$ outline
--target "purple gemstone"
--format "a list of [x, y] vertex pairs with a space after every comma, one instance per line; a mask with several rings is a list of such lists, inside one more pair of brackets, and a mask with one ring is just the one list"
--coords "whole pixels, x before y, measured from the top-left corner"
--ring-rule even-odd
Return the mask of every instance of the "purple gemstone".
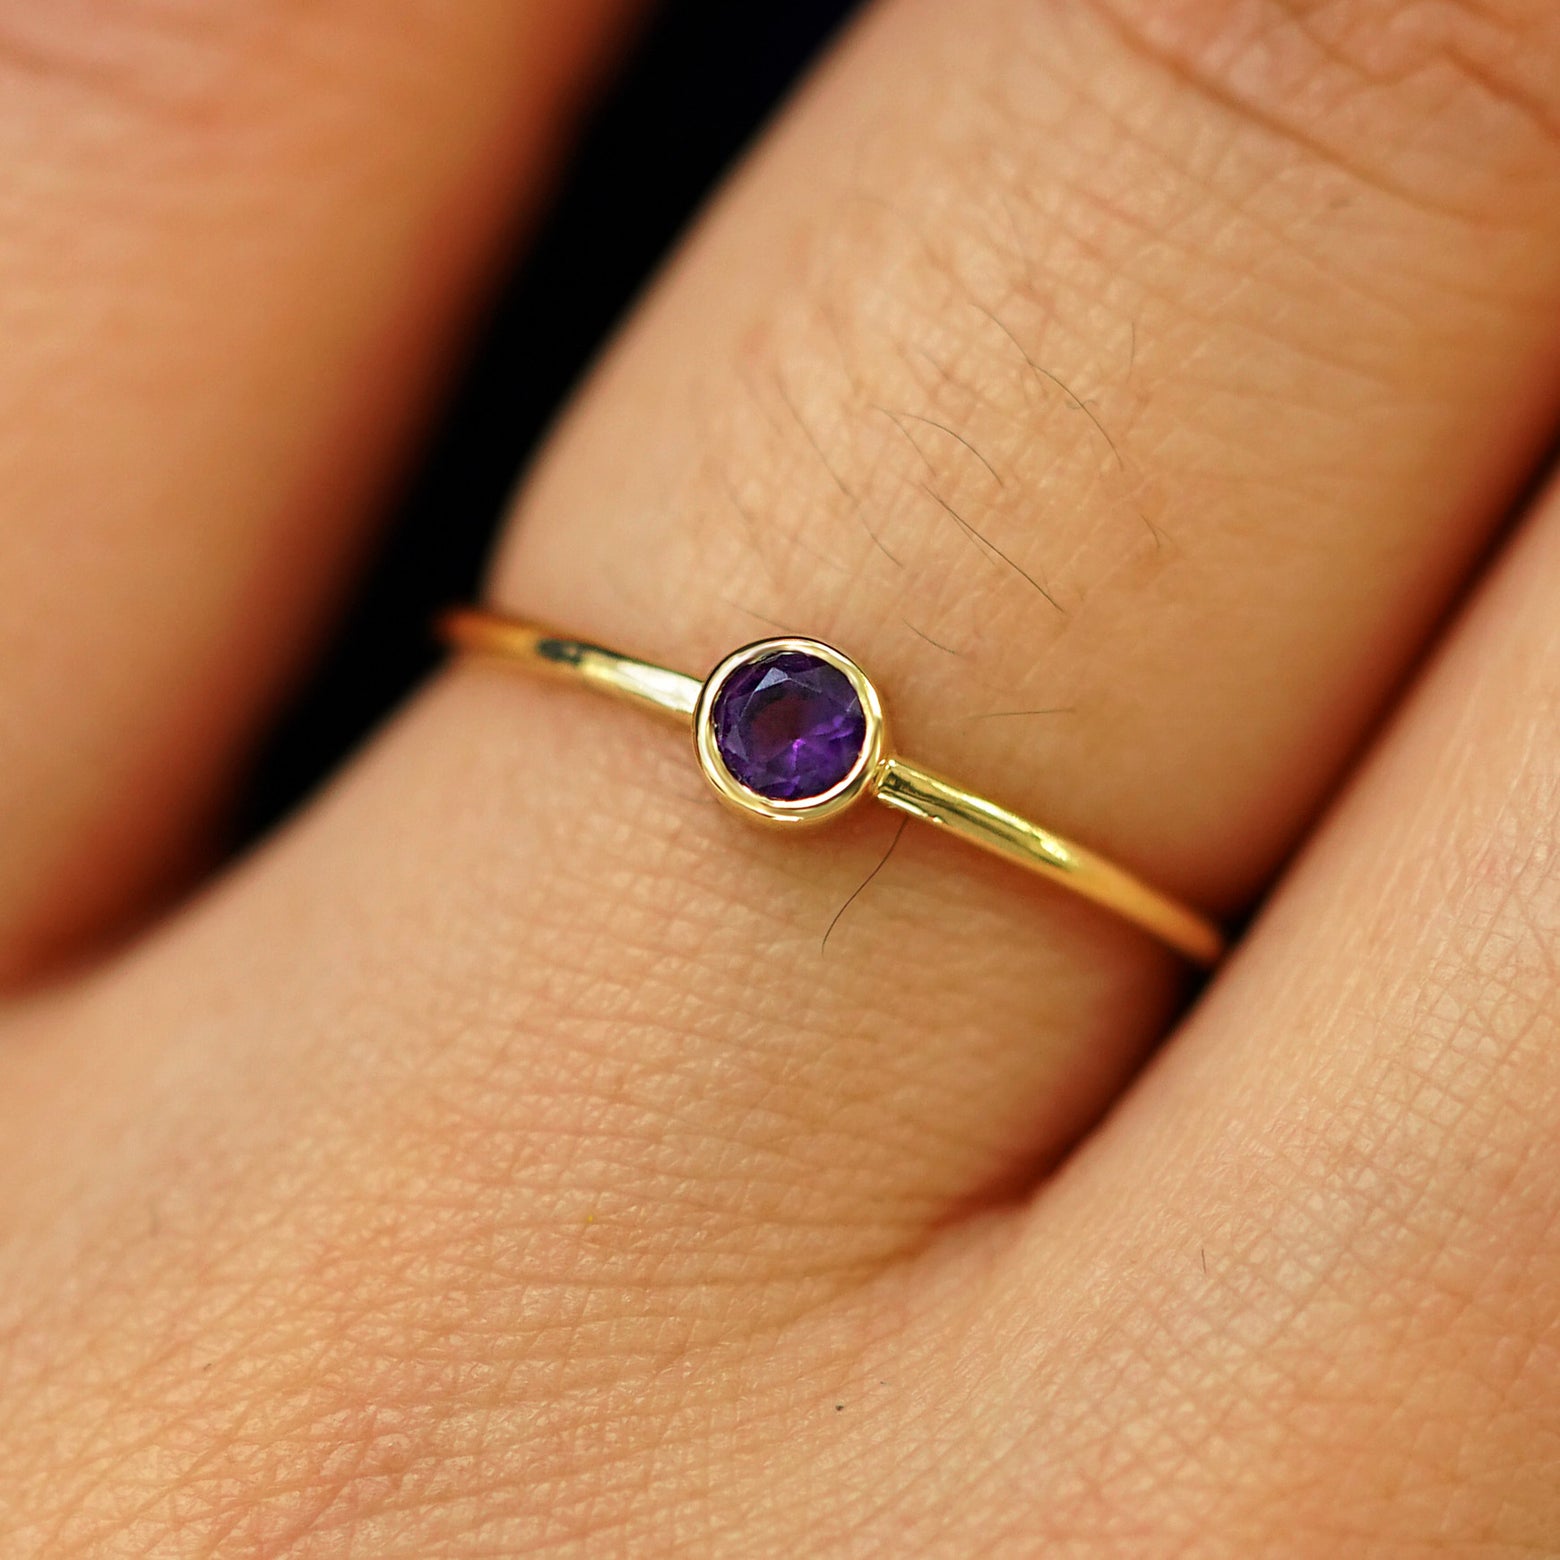
[[713, 700], [712, 717], [716, 746], [729, 773], [745, 788], [770, 800], [793, 800], [822, 795], [843, 780], [856, 764], [864, 745], [867, 725], [861, 702], [849, 679], [837, 667], [804, 651], [787, 650], [770, 653], [730, 673]]

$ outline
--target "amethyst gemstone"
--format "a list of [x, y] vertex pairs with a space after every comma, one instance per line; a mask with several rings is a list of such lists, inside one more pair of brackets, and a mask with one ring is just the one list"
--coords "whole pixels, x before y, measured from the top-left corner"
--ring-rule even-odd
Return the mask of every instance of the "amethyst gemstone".
[[743, 787], [769, 800], [796, 800], [822, 795], [846, 778], [858, 760], [865, 742], [867, 723], [861, 702], [849, 679], [835, 666], [808, 652], [789, 650], [770, 653], [730, 673], [713, 699], [712, 718], [716, 746], [728, 771]]

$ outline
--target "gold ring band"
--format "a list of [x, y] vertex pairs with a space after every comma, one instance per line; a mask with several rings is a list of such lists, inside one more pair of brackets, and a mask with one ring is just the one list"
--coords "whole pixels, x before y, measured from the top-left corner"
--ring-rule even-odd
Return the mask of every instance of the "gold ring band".
[[[1135, 924], [1201, 967], [1213, 966], [1224, 952], [1224, 937], [1212, 921], [1100, 856], [890, 752], [880, 698], [870, 680], [848, 656], [817, 640], [789, 637], [760, 640], [727, 656], [704, 681], [538, 625], [466, 607], [447, 613], [438, 626], [451, 647], [584, 684], [674, 718], [693, 734], [701, 768], [724, 802], [772, 824], [805, 825], [833, 816], [863, 796], [947, 830], [970, 843], [1049, 879]], [[793, 744], [812, 768], [801, 772], [774, 734], [800, 709], [814, 719], [814, 741]]]

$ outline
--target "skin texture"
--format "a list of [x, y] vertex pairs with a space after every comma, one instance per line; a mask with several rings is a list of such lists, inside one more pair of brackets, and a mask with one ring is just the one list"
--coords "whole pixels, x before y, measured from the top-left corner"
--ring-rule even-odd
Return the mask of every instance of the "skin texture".
[[[140, 904], [283, 673], [278, 564], [343, 557], [396, 442], [375, 351], [430, 369], [500, 218], [487, 214], [434, 270], [383, 244], [534, 175], [568, 88], [616, 18], [474, 4], [451, 31], [423, 11], [138, 7], [65, 62], [14, 7], [44, 101], [0, 114], [85, 253], [62, 268], [42, 241], [4, 260], [34, 272], [4, 478], [20, 498], [73, 477], [44, 386], [80, 399], [102, 488], [125, 507], [81, 540], [115, 609], [114, 677], [66, 679], [103, 601], [62, 592], [41, 513], [6, 530], [37, 584], [4, 603], [0, 635], [49, 647], [0, 681], [19, 756], [0, 836], [6, 957], [17, 985], [74, 953], [83, 973], [17, 995], [0, 1031], [0, 1552], [29, 1556], [937, 1555], [1518, 1557], [1560, 1550], [1560, 1190], [1552, 1173], [1560, 1088], [1560, 509], [1543, 503], [1480, 569], [1555, 430], [1560, 301], [1560, 23], [1548, 0], [1056, 0], [893, 0], [867, 12], [720, 199], [583, 392], [521, 496], [493, 576], [496, 600], [693, 671], [772, 627], [839, 641], [881, 681], [903, 748], [1228, 915], [1262, 904], [1251, 933], [1187, 1018], [1174, 964], [1127, 929], [914, 828], [824, 943], [835, 914], [894, 840], [882, 815], [801, 842], [752, 832], [713, 805], [678, 739], [629, 711], [471, 666], [442, 676], [307, 814], [124, 951], [87, 962], [87, 930]], [[49, 353], [129, 283], [92, 262], [194, 275], [214, 216], [262, 290], [249, 304], [168, 288], [206, 331], [176, 348], [153, 313], [87, 368]], [[128, 74], [155, 94], [113, 197], [95, 206], [50, 161], [99, 136]], [[304, 203], [316, 167], [381, 192], [272, 234], [269, 256], [223, 201]], [[166, 829], [86, 901], [70, 850], [130, 827], [155, 798]], [[135, 217], [140, 157], [193, 169], [176, 224]], [[201, 626], [238, 636], [222, 698], [185, 676]], [[322, 50], [351, 80], [315, 100], [276, 83]], [[183, 111], [206, 61], [236, 83], [220, 116]], [[426, 105], [404, 143], [383, 133], [388, 78]], [[346, 437], [359, 474], [319, 481], [318, 454]], [[179, 775], [177, 799], [137, 788], [135, 764]], [[348, 284], [366, 252], [385, 263], [381, 289]], [[87, 739], [129, 768], [84, 768]]]

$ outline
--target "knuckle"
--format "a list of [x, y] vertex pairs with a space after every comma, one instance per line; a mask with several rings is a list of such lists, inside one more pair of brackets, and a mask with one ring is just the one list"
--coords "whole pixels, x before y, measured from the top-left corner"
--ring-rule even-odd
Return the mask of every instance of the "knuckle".
[[1504, 156], [1508, 173], [1550, 171], [1560, 138], [1560, 94], [1555, 87], [1560, 51], [1560, 13], [1542, 0], [1317, 0], [1179, 0], [1168, 6], [1145, 0], [1089, 0], [1130, 48], [1224, 108], [1358, 178], [1440, 206], [1455, 202], [1460, 181], [1470, 199]]

